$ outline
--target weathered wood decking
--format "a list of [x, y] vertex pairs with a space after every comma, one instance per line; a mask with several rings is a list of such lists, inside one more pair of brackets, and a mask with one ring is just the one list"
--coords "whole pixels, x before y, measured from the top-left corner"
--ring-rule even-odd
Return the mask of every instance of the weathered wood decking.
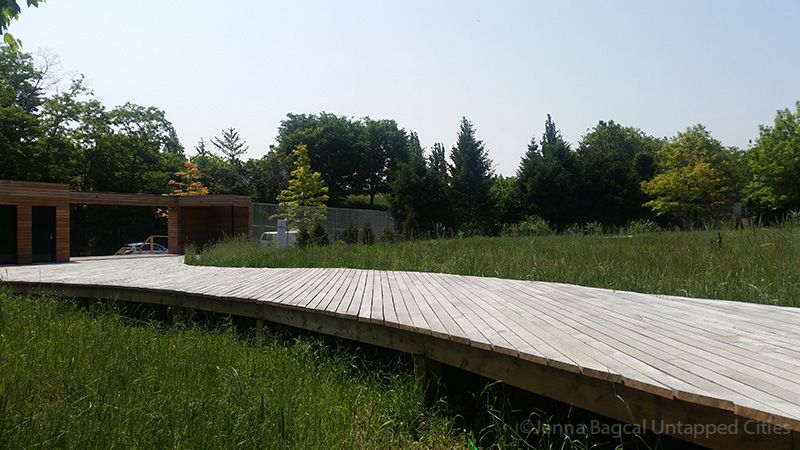
[[[640, 294], [560, 284], [426, 273], [347, 269], [263, 269], [184, 266], [180, 257], [83, 259], [72, 263], [0, 268], [0, 277], [15, 289], [26, 290], [42, 285], [76, 296], [92, 296], [175, 305], [255, 317], [422, 355], [615, 418], [656, 428], [665, 424], [734, 424], [736, 431], [695, 437], [685, 428], [673, 427], [668, 433], [717, 448], [800, 448], [800, 309], [742, 303]], [[755, 421], [783, 428], [758, 428]]]

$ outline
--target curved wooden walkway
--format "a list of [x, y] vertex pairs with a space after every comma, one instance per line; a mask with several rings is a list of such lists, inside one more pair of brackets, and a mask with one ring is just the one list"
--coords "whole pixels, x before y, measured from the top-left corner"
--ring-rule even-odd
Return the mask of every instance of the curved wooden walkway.
[[[174, 305], [248, 316], [405, 351], [459, 367], [621, 420], [657, 428], [685, 439], [718, 448], [800, 448], [800, 309], [742, 303], [631, 293], [563, 284], [426, 273], [347, 269], [269, 269], [184, 266], [179, 256], [79, 259], [71, 263], [0, 268], [0, 279], [19, 291], [45, 287], [76, 296], [98, 297]], [[711, 436], [699, 436], [687, 427], [696, 424], [717, 424]], [[718, 432], [726, 423], [736, 431]]]

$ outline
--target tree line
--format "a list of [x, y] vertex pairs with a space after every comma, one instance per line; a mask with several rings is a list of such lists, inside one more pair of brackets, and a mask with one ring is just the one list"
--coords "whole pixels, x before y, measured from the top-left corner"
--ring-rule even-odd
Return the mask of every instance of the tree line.
[[547, 115], [542, 134], [533, 133], [514, 176], [497, 175], [485, 144], [478, 137], [476, 125], [463, 118], [454, 144], [448, 150], [442, 142], [424, 148], [415, 132], [402, 128], [393, 119], [352, 118], [324, 112], [317, 114], [288, 114], [279, 127], [275, 143], [263, 157], [244, 159], [249, 147], [233, 127], [208, 140], [201, 139], [188, 154], [162, 109], [127, 103], [110, 109], [97, 100], [79, 75], [65, 84], [59, 80], [53, 58], [37, 59], [4, 46], [0, 53], [0, 178], [68, 183], [76, 190], [165, 193], [173, 191], [176, 175], [188, 160], [197, 168], [196, 176], [211, 194], [249, 194], [255, 201], [275, 202], [289, 182], [295, 148], [304, 145], [312, 167], [328, 185], [329, 206], [348, 206], [355, 195], [363, 199], [367, 207], [387, 206], [406, 235], [455, 232], [497, 234], [507, 226], [535, 216], [558, 228], [587, 223], [617, 226], [638, 220], [654, 220], [664, 224], [688, 226], [725, 217], [734, 202], [743, 202], [750, 214], [770, 221], [800, 208], [800, 104], [777, 112], [773, 124], [761, 127], [758, 138], [748, 150], [724, 146], [702, 125], [693, 125], [669, 138], [655, 138], [638, 129], [611, 121], [600, 121], [573, 146], [564, 139], [553, 118]]

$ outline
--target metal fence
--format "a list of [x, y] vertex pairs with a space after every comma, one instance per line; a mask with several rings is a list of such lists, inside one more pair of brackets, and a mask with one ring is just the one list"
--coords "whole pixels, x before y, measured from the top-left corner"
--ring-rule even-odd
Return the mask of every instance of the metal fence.
[[[388, 211], [327, 207], [326, 212], [326, 219], [325, 224], [326, 230], [331, 240], [338, 240], [344, 229], [354, 223], [360, 230], [368, 222], [375, 234], [379, 235], [387, 224], [392, 230], [395, 226]], [[252, 230], [254, 238], [258, 239], [263, 232], [277, 231], [277, 219], [272, 216], [279, 214], [279, 206], [275, 204], [261, 203], [252, 203], [253, 216]]]

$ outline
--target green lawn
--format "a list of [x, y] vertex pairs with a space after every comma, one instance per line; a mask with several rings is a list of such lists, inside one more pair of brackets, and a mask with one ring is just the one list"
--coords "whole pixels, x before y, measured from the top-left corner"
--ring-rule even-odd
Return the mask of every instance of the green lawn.
[[265, 333], [244, 339], [228, 328], [212, 331], [195, 327], [133, 323], [110, 310], [89, 312], [59, 299], [12, 297], [0, 287], [0, 448], [58, 447], [77, 448], [378, 448], [463, 448], [467, 437], [454, 426], [454, 416], [422, 407], [418, 382], [410, 371], [369, 368], [351, 353], [331, 350], [315, 341], [298, 340], [288, 344]]
[[800, 306], [800, 226], [787, 226], [780, 228], [757, 228], [735, 231], [656, 232], [633, 235], [562, 235], [527, 237], [480, 237], [349, 246], [339, 243], [326, 247], [283, 249], [265, 249], [250, 241], [240, 239], [223, 242], [204, 250], [199, 259], [190, 251], [185, 259], [192, 264], [252, 267], [350, 267], [424, 271], [560, 282], [633, 291]]

